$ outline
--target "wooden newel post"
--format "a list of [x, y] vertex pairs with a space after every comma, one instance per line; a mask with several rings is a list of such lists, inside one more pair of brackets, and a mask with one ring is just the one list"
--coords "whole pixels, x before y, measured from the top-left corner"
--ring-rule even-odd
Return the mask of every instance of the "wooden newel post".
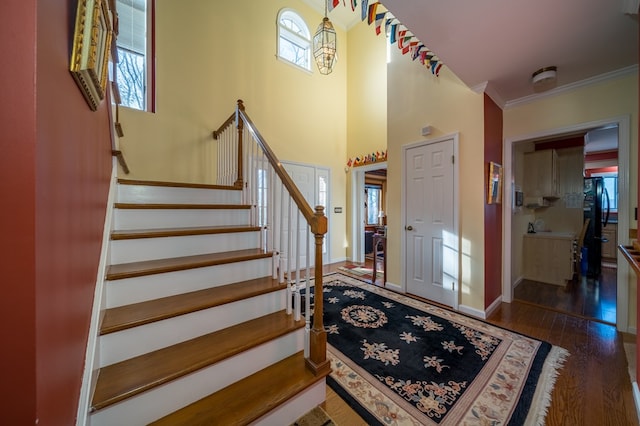
[[330, 363], [326, 357], [326, 333], [323, 322], [323, 252], [322, 254], [324, 237], [327, 231], [327, 219], [324, 215], [324, 206], [316, 206], [314, 220], [311, 229], [315, 237], [314, 297], [313, 323], [310, 332], [310, 351], [309, 358], [306, 359], [307, 364], [316, 375], [321, 374], [327, 374], [330, 369]]
[[237, 179], [233, 185], [237, 188], [243, 188], [243, 137], [244, 121], [241, 119], [240, 112], [245, 110], [242, 99], [237, 101], [236, 119], [238, 136], [237, 169]]

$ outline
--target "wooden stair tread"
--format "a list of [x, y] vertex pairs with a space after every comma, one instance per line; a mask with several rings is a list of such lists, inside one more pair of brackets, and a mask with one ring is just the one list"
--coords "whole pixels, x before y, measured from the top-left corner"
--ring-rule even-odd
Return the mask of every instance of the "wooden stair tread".
[[243, 189], [234, 186], [211, 184], [185, 183], [176, 182], [158, 181], [138, 180], [118, 178], [118, 184], [129, 185], [152, 186], [172, 187], [179, 188], [213, 189], [234, 190], [241, 190]]
[[151, 229], [121, 230], [111, 232], [111, 240], [117, 240], [147, 238], [169, 237], [176, 236], [202, 235], [258, 231], [262, 228], [258, 226], [242, 225], [227, 225], [223, 226], [212, 226], [190, 227]]
[[197, 204], [189, 203], [114, 203], [114, 208], [123, 209], [198, 209], [211, 209], [222, 210], [226, 209], [233, 210], [246, 210], [251, 208], [251, 205], [239, 204], [215, 204], [195, 203]]
[[262, 258], [271, 257], [273, 253], [258, 249], [246, 249], [240, 250], [205, 254], [163, 259], [159, 259], [111, 265], [107, 269], [106, 280], [113, 280], [182, 270], [237, 262]]
[[268, 315], [161, 349], [101, 368], [99, 372], [91, 408], [93, 412], [203, 368], [300, 328], [304, 327], [304, 319], [295, 322], [293, 315], [287, 315], [284, 310]]
[[105, 311], [101, 326], [100, 334], [103, 335], [111, 333], [197, 311], [202, 310], [286, 288], [286, 283], [279, 283], [277, 279], [269, 277], [262, 277], [256, 279], [190, 292], [123, 306], [107, 309]]
[[303, 352], [299, 352], [217, 392], [191, 404], [150, 424], [154, 426], [190, 426], [219, 424], [224, 425], [245, 425], [251, 423], [305, 389], [325, 378], [329, 371], [316, 376], [306, 367]]

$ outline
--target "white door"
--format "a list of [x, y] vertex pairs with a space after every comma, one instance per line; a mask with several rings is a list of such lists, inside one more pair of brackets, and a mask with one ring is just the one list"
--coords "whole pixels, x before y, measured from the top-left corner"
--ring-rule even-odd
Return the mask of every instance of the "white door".
[[[302, 194], [313, 210], [318, 205], [325, 207], [325, 216], [329, 216], [328, 210], [329, 206], [329, 170], [313, 166], [283, 162], [283, 165]], [[300, 261], [301, 265], [306, 265], [307, 258], [306, 245], [306, 241], [308, 230], [307, 222], [301, 216], [301, 220], [297, 223], [300, 245]], [[309, 256], [310, 266], [314, 266], [315, 240], [312, 233], [310, 236], [310, 249]], [[329, 230], [325, 236], [323, 247], [323, 263], [328, 263], [328, 246]], [[296, 244], [294, 240], [294, 250]]]
[[453, 139], [446, 139], [441, 141], [414, 146], [406, 149], [404, 162], [405, 178], [405, 248], [407, 292], [450, 306], [455, 306], [458, 272], [458, 240], [456, 227], [454, 155], [455, 144]]

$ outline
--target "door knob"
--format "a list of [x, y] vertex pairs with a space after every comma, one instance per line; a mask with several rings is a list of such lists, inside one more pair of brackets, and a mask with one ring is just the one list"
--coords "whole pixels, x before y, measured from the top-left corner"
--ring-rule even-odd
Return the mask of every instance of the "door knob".
[[411, 231], [413, 230], [413, 227], [410, 225], [409, 225], [405, 227], [406, 230]]

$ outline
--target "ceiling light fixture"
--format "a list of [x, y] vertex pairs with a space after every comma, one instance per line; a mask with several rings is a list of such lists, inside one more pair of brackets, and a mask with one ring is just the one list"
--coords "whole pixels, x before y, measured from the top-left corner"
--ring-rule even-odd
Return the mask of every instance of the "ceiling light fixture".
[[557, 82], [557, 66], [551, 66], [542, 68], [536, 71], [532, 75], [532, 82], [534, 91], [539, 92], [545, 91], [550, 89], [556, 86]]
[[320, 73], [326, 75], [331, 73], [336, 62], [337, 40], [336, 32], [331, 22], [327, 16], [328, 0], [325, 0], [325, 15], [316, 32], [313, 39], [313, 47], [314, 57]]

